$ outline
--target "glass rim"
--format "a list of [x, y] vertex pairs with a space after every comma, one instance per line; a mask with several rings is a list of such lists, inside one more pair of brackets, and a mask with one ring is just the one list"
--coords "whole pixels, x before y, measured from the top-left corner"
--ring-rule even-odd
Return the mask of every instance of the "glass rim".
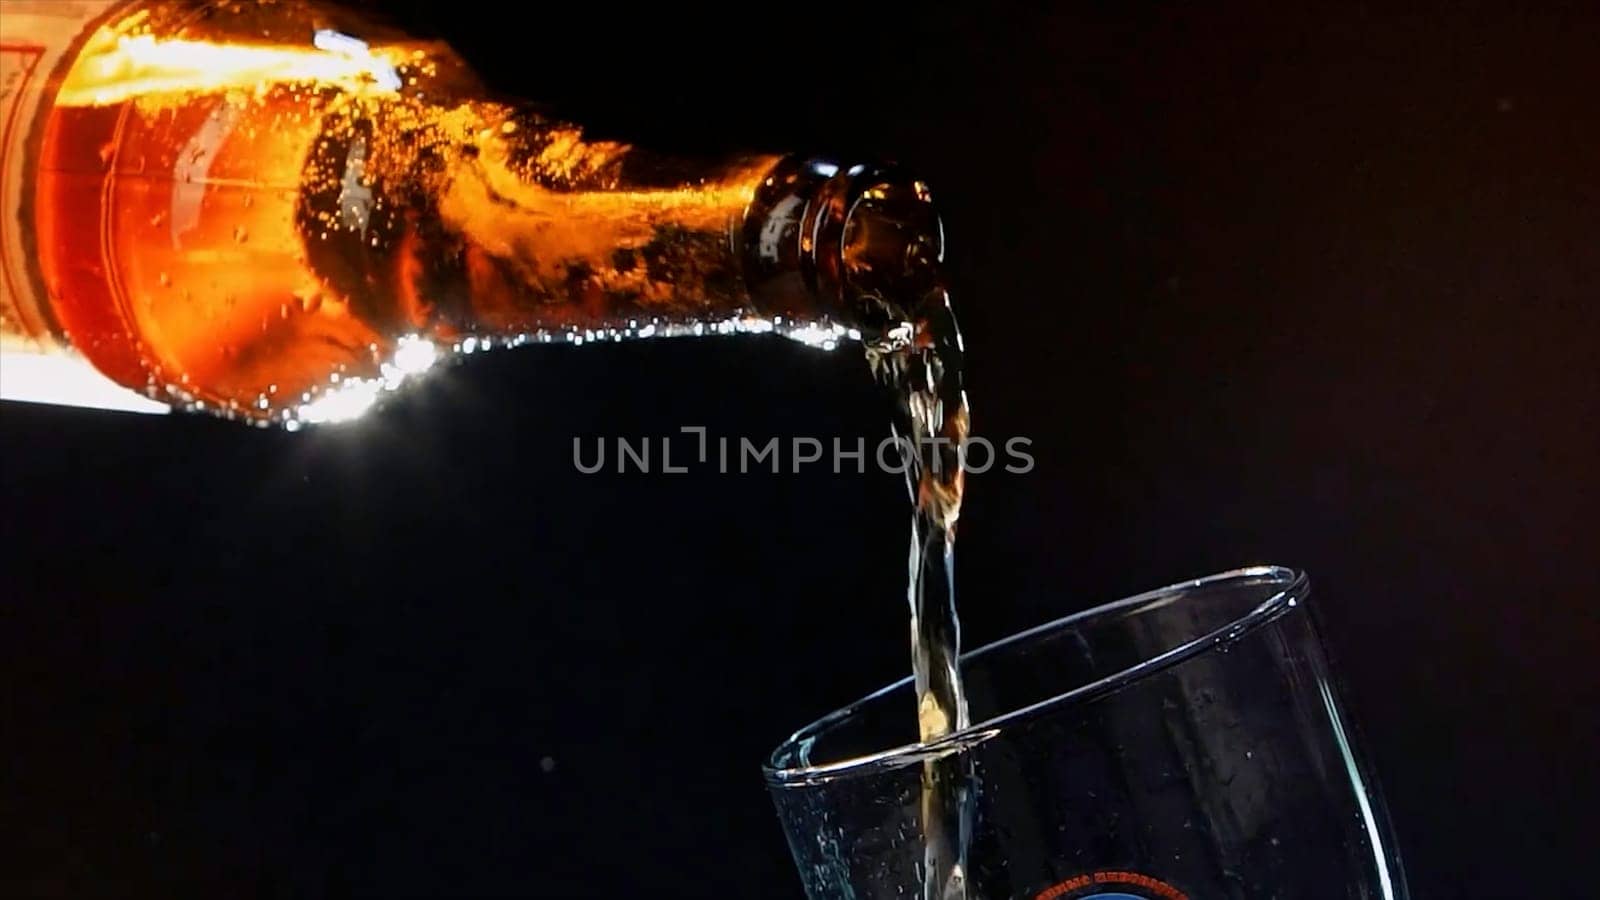
[[961, 654], [961, 664], [1055, 630], [1103, 616], [1145, 606], [1174, 593], [1249, 579], [1267, 579], [1277, 590], [1224, 625], [1188, 639], [1115, 672], [1017, 708], [1007, 710], [933, 741], [908, 743], [827, 763], [792, 766], [778, 765], [777, 758], [793, 747], [829, 730], [872, 701], [911, 686], [912, 676], [904, 677], [826, 715], [797, 730], [775, 748], [761, 767], [768, 785], [777, 788], [801, 787], [847, 777], [859, 777], [941, 757], [975, 746], [997, 735], [1005, 727], [1058, 708], [1091, 700], [1194, 657], [1231, 644], [1304, 602], [1309, 595], [1309, 578], [1303, 570], [1273, 564], [1238, 568], [1162, 586], [1080, 611], [1034, 626]]

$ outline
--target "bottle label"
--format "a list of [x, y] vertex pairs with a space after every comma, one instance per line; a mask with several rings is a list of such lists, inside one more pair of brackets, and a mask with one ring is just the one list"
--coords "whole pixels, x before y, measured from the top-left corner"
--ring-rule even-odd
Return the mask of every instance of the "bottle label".
[[0, 348], [44, 350], [54, 342], [39, 307], [41, 299], [28, 259], [24, 235], [31, 227], [21, 219], [26, 214], [31, 186], [27, 182], [28, 150], [36, 135], [41, 108], [53, 92], [52, 81], [68, 53], [79, 46], [84, 35], [98, 18], [127, 0], [4, 0], [4, 14], [0, 16]]
[[5, 5], [0, 18], [0, 399], [157, 413], [168, 408], [118, 385], [64, 345], [53, 334], [42, 308], [47, 299], [30, 263], [30, 250], [25, 236], [31, 232], [31, 153], [58, 78], [98, 21], [130, 0], [0, 0]]

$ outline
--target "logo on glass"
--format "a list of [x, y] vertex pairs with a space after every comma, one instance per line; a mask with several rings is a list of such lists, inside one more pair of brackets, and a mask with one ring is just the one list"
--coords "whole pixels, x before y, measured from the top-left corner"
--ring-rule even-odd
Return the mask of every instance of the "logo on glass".
[[1120, 870], [1104, 870], [1075, 876], [1039, 892], [1033, 900], [1136, 900], [1189, 900], [1189, 895], [1164, 881], [1136, 872]]

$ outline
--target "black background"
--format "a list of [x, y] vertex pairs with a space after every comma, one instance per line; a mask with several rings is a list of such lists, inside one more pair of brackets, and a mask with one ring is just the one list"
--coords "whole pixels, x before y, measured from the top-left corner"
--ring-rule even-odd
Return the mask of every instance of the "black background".
[[[1536, 13], [1457, 5], [1411, 16], [1353, 6], [1314, 16], [1193, 4], [1090, 4], [1045, 11], [856, 12], [806, 5], [715, 16], [676, 6], [638, 14], [614, 4], [512, 11], [415, 1], [400, 4], [401, 19], [449, 37], [499, 87], [548, 101], [597, 130], [682, 153], [794, 147], [900, 160], [926, 175], [944, 204], [978, 434], [1033, 439], [1034, 473], [973, 476], [958, 570], [969, 647], [1089, 604], [1188, 577], [1264, 560], [1308, 568], [1351, 707], [1388, 798], [1418, 897], [1584, 896], [1593, 882], [1596, 722], [1596, 323], [1600, 286], [1600, 24], [1589, 5]], [[350, 428], [289, 435], [187, 417], [144, 417], [6, 405], [0, 691], [5, 875], [27, 893], [67, 896], [799, 896], [758, 769], [762, 756], [791, 729], [903, 672], [905, 497], [892, 475], [579, 475], [570, 463], [573, 436], [659, 436], [693, 424], [727, 436], [881, 437], [886, 426], [859, 357], [756, 338], [497, 353], [439, 373], [384, 411]]]

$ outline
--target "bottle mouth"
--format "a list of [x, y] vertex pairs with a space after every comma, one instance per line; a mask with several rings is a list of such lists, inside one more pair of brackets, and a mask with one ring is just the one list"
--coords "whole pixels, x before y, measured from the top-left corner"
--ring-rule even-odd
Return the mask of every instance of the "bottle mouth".
[[881, 335], [915, 318], [915, 311], [930, 291], [940, 288], [944, 245], [943, 228], [929, 186], [895, 166], [858, 164], [846, 168], [831, 160], [790, 156], [779, 163], [761, 183], [744, 218], [740, 236], [746, 274], [753, 300], [760, 312], [781, 314], [821, 304], [825, 313], [869, 335]]

